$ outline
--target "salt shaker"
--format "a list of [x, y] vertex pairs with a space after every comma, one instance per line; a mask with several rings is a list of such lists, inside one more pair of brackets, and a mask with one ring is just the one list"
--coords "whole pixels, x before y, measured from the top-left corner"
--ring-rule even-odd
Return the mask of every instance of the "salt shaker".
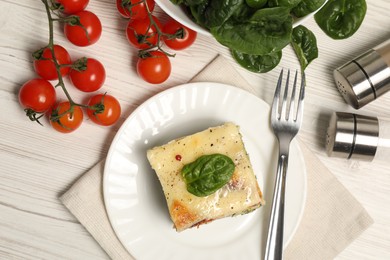
[[375, 47], [349, 62], [336, 69], [333, 73], [337, 88], [347, 102], [356, 109], [358, 109], [369, 103], [390, 90], [390, 39]]
[[380, 118], [349, 113], [336, 112], [332, 114], [327, 132], [326, 148], [328, 156], [339, 157], [339, 158], [352, 159], [367, 161], [378, 160], [385, 161], [390, 159], [390, 121], [385, 119]]

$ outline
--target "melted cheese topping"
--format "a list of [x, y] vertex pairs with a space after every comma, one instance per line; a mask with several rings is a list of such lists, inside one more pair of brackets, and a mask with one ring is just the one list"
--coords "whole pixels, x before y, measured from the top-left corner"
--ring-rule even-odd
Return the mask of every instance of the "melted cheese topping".
[[[180, 231], [193, 226], [197, 226], [215, 219], [234, 215], [247, 213], [259, 207], [264, 204], [261, 191], [258, 185], [248, 156], [245, 149], [238, 126], [232, 123], [225, 123], [224, 125], [210, 128], [201, 132], [172, 141], [165, 145], [153, 148], [147, 152], [148, 159], [152, 167], [156, 172], [162, 186], [164, 192], [171, 217], [176, 229]], [[184, 165], [192, 162], [203, 155], [216, 153], [223, 154], [231, 158], [235, 164], [235, 170], [230, 181], [215, 193], [205, 197], [198, 197], [188, 192], [185, 183], [181, 174], [181, 170]]]

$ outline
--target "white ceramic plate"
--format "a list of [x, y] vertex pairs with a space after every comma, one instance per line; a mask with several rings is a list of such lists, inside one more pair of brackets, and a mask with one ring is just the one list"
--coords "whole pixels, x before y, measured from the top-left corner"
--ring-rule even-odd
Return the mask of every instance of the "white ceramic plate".
[[[211, 36], [210, 32], [194, 22], [186, 12], [185, 9], [179, 6], [174, 4], [169, 0], [155, 0], [155, 1], [161, 9], [171, 17], [182, 24], [195, 31], [203, 35]], [[293, 28], [305, 22], [306, 20], [311, 18], [320, 8], [317, 9], [317, 10], [303, 17], [296, 19], [293, 24]], [[327, 0], [323, 3], [326, 4]]]
[[[253, 95], [236, 87], [214, 83], [191, 83], [168, 89], [153, 97], [137, 108], [121, 127], [113, 141], [106, 160], [104, 175], [104, 199], [111, 224], [121, 242], [136, 259], [149, 260], [158, 260], [240, 259], [253, 260], [262, 258], [265, 244], [276, 169], [277, 144], [269, 124], [269, 107], [265, 102]], [[181, 232], [176, 232], [170, 219], [162, 189], [156, 175], [149, 165], [145, 152], [151, 147], [164, 144], [169, 141], [226, 122], [226, 120], [238, 124], [260, 186], [268, 204], [253, 212], [245, 215], [218, 220], [208, 224]], [[303, 158], [297, 144], [292, 142], [286, 193], [285, 230], [285, 245], [289, 242], [299, 223], [304, 208], [306, 195], [306, 173]]]

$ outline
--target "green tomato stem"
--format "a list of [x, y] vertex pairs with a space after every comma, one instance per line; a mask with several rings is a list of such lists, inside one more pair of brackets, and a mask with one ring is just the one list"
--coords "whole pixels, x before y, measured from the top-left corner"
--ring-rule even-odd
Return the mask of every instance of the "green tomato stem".
[[[52, 55], [52, 59], [54, 63], [56, 70], [58, 78], [58, 82], [55, 87], [61, 87], [61, 88], [66, 96], [70, 104], [70, 106], [69, 110], [65, 112], [61, 115], [56, 116], [59, 118], [69, 112], [72, 112], [74, 106], [84, 106], [73, 101], [73, 100], [65, 86], [62, 75], [60, 70], [63, 66], [58, 63], [54, 50], [54, 28], [53, 23], [59, 19], [54, 19], [51, 14], [51, 10], [49, 5], [48, 0], [42, 0], [42, 1], [45, 6], [46, 11], [48, 20], [49, 28], [49, 42], [47, 46], [50, 50]], [[52, 0], [51, 1], [53, 4]]]
[[148, 17], [150, 21], [150, 22], [147, 32], [153, 25], [156, 29], [157, 37], [157, 44], [154, 46], [152, 46], [149, 48], [142, 50], [139, 51], [139, 55], [140, 57], [144, 56], [145, 53], [153, 50], [156, 49], [162, 52], [168, 56], [171, 57], [175, 57], [175, 54], [172, 54], [166, 51], [161, 47], [162, 45], [162, 38], [163, 36], [172, 37], [172, 35], [164, 33], [154, 20], [151, 12], [148, 5], [147, 6], [146, 0], [143, 0], [139, 2], [141, 3], [142, 1], [145, 5], [147, 12]]

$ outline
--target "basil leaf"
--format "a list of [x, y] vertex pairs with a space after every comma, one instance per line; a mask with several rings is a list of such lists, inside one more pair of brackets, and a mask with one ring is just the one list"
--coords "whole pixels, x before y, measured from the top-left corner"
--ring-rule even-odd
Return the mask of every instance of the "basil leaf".
[[292, 29], [292, 16], [290, 15], [289, 8], [281, 7], [276, 7], [274, 8], [266, 8], [257, 10], [250, 19], [237, 22], [237, 19], [230, 19], [220, 26], [211, 28], [210, 31], [217, 41], [231, 49], [247, 54], [262, 55], [282, 50], [290, 42]]
[[313, 32], [301, 25], [293, 29], [292, 38], [292, 45], [295, 52], [299, 60], [301, 66], [301, 70], [304, 71], [311, 61], [312, 61], [318, 57], [318, 51], [316, 38]]
[[324, 4], [326, 0], [302, 0], [296, 7], [292, 9], [292, 13], [297, 17], [302, 17], [307, 15], [315, 11], [319, 8]]
[[187, 191], [196, 196], [201, 197], [207, 196], [213, 193], [219, 189], [223, 186], [230, 180], [235, 168], [234, 162], [227, 156], [220, 154], [203, 155], [193, 162], [188, 164], [183, 167], [181, 173], [187, 186]]
[[238, 51], [234, 50], [231, 50], [232, 55], [236, 62], [240, 64], [241, 66], [250, 71], [258, 73], [264, 73], [269, 71], [276, 67], [279, 63], [281, 59], [282, 55], [282, 51], [274, 52], [269, 54], [261, 55], [254, 55], [242, 53]]
[[329, 0], [320, 11], [315, 14], [315, 20], [321, 29], [330, 37], [334, 39], [344, 39], [349, 37], [353, 35], [358, 29], [362, 23], [364, 19], [366, 13], [367, 7], [365, 0]]

